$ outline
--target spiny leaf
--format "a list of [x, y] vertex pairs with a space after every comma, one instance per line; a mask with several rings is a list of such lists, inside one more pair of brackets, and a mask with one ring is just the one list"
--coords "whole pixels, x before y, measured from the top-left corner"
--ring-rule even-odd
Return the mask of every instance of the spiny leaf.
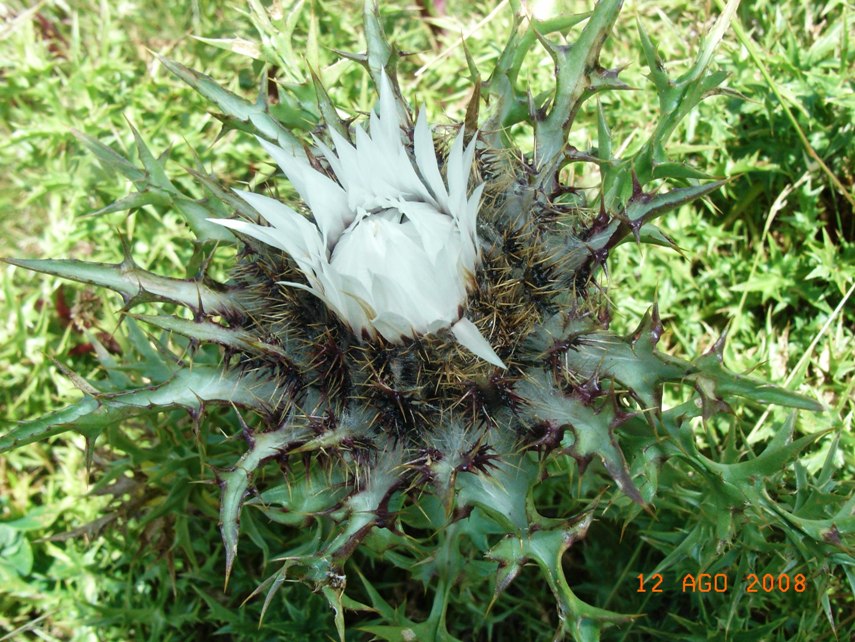
[[293, 63], [301, 57], [294, 53], [293, 45], [295, 30], [306, 0], [299, 0], [290, 4], [286, 13], [276, 10], [277, 5], [269, 7], [259, 0], [247, 0], [250, 9], [249, 16], [260, 38], [260, 45], [252, 44], [259, 49], [260, 59], [278, 67], [298, 82], [303, 80], [299, 67]]
[[137, 152], [139, 159], [145, 170], [147, 183], [168, 193], [177, 193], [176, 189], [164, 170], [165, 153], [163, 158], [155, 158], [136, 128], [129, 122], [137, 147]]
[[154, 157], [137, 130], [131, 125], [137, 146], [139, 159], [143, 166], [142, 171], [132, 162], [97, 140], [78, 132], [74, 133], [99, 159], [108, 168], [116, 169], [134, 182], [137, 191], [106, 206], [91, 213], [92, 216], [139, 208], [150, 205], [166, 208], [173, 207], [182, 214], [199, 242], [213, 241], [226, 242], [236, 242], [235, 237], [225, 227], [211, 223], [207, 219], [219, 215], [216, 211], [210, 210], [202, 204], [181, 194], [170, 180], [164, 170], [165, 154], [158, 158]]
[[532, 485], [537, 476], [537, 467], [531, 460], [528, 453], [503, 457], [489, 475], [473, 473], [458, 475], [456, 485], [458, 489], [457, 506], [476, 506], [485, 511], [495, 521], [509, 531], [521, 534], [530, 528], [532, 518], [538, 516], [532, 514], [527, 505], [527, 499]]
[[126, 331], [131, 350], [125, 353], [126, 358], [122, 365], [126, 371], [134, 371], [155, 385], [165, 382], [173, 375], [179, 362], [175, 355], [164, 347], [155, 339], [146, 335], [132, 317], [126, 317], [123, 324]]
[[647, 194], [642, 194], [630, 200], [621, 216], [625, 218], [633, 227], [648, 223], [666, 212], [674, 210], [714, 191], [724, 185], [726, 181], [715, 181], [704, 184], [672, 189], [667, 192], [653, 195]]
[[706, 355], [694, 361], [698, 372], [693, 378], [704, 391], [721, 399], [726, 399], [732, 396], [737, 396], [745, 398], [755, 403], [765, 405], [769, 404], [799, 408], [815, 412], [820, 412], [825, 410], [821, 404], [789, 390], [749, 377], [728, 371], [721, 363], [718, 357], [714, 355]]
[[553, 423], [555, 430], [565, 426], [573, 433], [572, 442], [564, 447], [577, 459], [582, 467], [594, 456], [600, 458], [606, 469], [624, 493], [637, 503], [644, 504], [642, 497], [632, 480], [623, 454], [613, 434], [614, 429], [621, 419], [616, 412], [614, 406], [605, 399], [595, 409], [581, 400], [563, 394], [555, 389], [549, 375], [543, 371], [528, 373], [527, 378], [519, 385], [518, 390], [528, 401], [522, 413], [530, 424]]
[[129, 160], [98, 140], [77, 130], [72, 129], [72, 133], [102, 162], [105, 167], [118, 171], [134, 183], [145, 182], [145, 172], [137, 167]]
[[261, 60], [261, 50], [258, 44], [254, 41], [242, 37], [224, 38], [211, 38], [196, 36], [190, 36], [195, 39], [208, 45], [229, 51], [252, 58], [252, 59]]
[[[515, 9], [515, 18], [508, 40], [490, 77], [484, 85], [483, 92], [486, 99], [494, 101], [491, 116], [482, 128], [483, 135], [497, 148], [501, 145], [503, 131], [512, 125], [525, 119], [528, 114], [527, 104], [528, 98], [527, 93], [518, 87], [518, 76], [525, 58], [537, 40], [538, 35], [546, 35], [557, 32], [563, 32], [590, 17], [590, 12], [556, 17], [543, 21], [533, 21], [529, 23], [524, 33], [520, 34], [520, 28], [524, 19], [521, 7]], [[535, 98], [535, 104], [541, 104], [548, 94]]]
[[218, 290], [202, 282], [176, 279], [153, 274], [140, 268], [128, 260], [118, 264], [108, 264], [70, 260], [34, 259], [1, 259], [6, 262], [19, 267], [76, 281], [109, 288], [121, 294], [129, 306], [146, 299], [167, 301], [184, 305], [198, 314], [217, 314], [234, 315], [240, 313], [241, 307], [227, 292]]
[[724, 181], [715, 181], [700, 185], [673, 189], [665, 193], [653, 195], [638, 193], [616, 214], [605, 222], [596, 222], [590, 231], [590, 235], [584, 240], [572, 234], [561, 236], [551, 235], [548, 240], [552, 256], [550, 262], [566, 282], [573, 283], [579, 274], [585, 274], [595, 263], [604, 263], [610, 250], [622, 242], [632, 233], [639, 242], [642, 229], [652, 221], [666, 213], [710, 193], [723, 185]]
[[[0, 436], [0, 453], [6, 452], [28, 444], [43, 440], [70, 430], [74, 426], [82, 423], [88, 428], [96, 428], [96, 422], [91, 421], [90, 417], [99, 407], [98, 401], [91, 397], [85, 397], [72, 405], [57, 411], [50, 413], [32, 421], [22, 422]], [[98, 428], [110, 422], [111, 417], [106, 417], [101, 421], [97, 422]]]
[[203, 242], [235, 243], [237, 239], [228, 229], [221, 225], [214, 224], [207, 219], [219, 217], [221, 213], [198, 201], [190, 199], [180, 195], [172, 196], [172, 204], [184, 217], [198, 241]]
[[272, 355], [290, 361], [290, 357], [286, 351], [275, 345], [262, 341], [249, 332], [238, 328], [228, 328], [210, 321], [194, 321], [172, 316], [154, 315], [133, 315], [134, 318], [159, 328], [176, 333], [205, 342], [211, 342], [230, 347], [236, 350], [265, 355]]
[[404, 456], [404, 449], [398, 444], [377, 453], [374, 467], [366, 477], [364, 488], [347, 499], [337, 517], [343, 523], [343, 527], [325, 548], [328, 555], [340, 568], [352, 554], [359, 543], [376, 524], [378, 510], [389, 498], [392, 492], [403, 483], [402, 477]]
[[250, 408], [266, 409], [268, 401], [276, 397], [276, 385], [251, 375], [241, 375], [237, 373], [204, 366], [198, 366], [192, 369], [180, 369], [165, 384], [118, 393], [102, 393], [96, 396], [89, 395], [73, 405], [35, 420], [20, 423], [0, 438], [0, 453], [73, 429], [82, 432], [88, 436], [100, 432], [101, 428], [133, 415], [135, 411], [146, 411], [154, 409], [177, 407], [198, 411], [203, 401], [227, 402]]
[[[278, 571], [263, 581], [247, 598], [245, 602], [266, 591], [265, 599], [260, 613], [259, 626], [263, 621], [264, 617], [275, 595], [288, 578], [289, 574], [295, 579], [300, 579], [304, 581], [311, 581], [318, 584], [326, 577], [330, 568], [330, 563], [319, 554], [322, 530], [317, 527], [312, 538], [289, 550], [284, 554], [277, 557], [275, 561], [285, 561]], [[299, 569], [300, 567], [306, 570], [302, 577], [298, 576], [292, 569]]]
[[[450, 583], [439, 579], [434, 595], [433, 605], [426, 619], [421, 622], [416, 622], [407, 617], [401, 608], [392, 608], [360, 572], [360, 577], [374, 609], [381, 617], [382, 624], [374, 624], [362, 625], [359, 629], [368, 632], [380, 639], [398, 642], [405, 642], [409, 640], [430, 640], [434, 642], [462, 642], [448, 632], [445, 619]], [[445, 532], [457, 532], [456, 525], [452, 523]], [[440, 547], [449, 542], [449, 537], [443, 537]], [[439, 551], [436, 556], [442, 556], [445, 551]]]
[[275, 383], [256, 374], [245, 374], [235, 371], [200, 365], [195, 367], [178, 370], [170, 380], [158, 386], [134, 390], [124, 393], [103, 395], [98, 399], [106, 408], [130, 408], [183, 407], [189, 409], [198, 409], [203, 401], [216, 401], [261, 410], [267, 410], [272, 399], [276, 399], [278, 390]]
[[149, 205], [165, 207], [171, 205], [171, 196], [160, 190], [153, 188], [148, 188], [141, 191], [135, 192], [91, 213], [87, 216], [96, 216], [121, 211], [136, 209]]
[[622, 5], [622, 0], [604, 0], [598, 3], [578, 39], [570, 47], [554, 45], [541, 39], [556, 64], [556, 87], [551, 109], [545, 119], [535, 123], [535, 135], [538, 164], [540, 168], [550, 167], [566, 143], [567, 134], [582, 103], [595, 89], [592, 79], [598, 67], [598, 60], [601, 48], [613, 26]]
[[562, 346], [561, 354], [562, 366], [582, 380], [597, 378], [609, 378], [624, 384], [633, 396], [640, 400], [644, 409], [659, 409], [662, 382], [692, 383], [709, 399], [725, 399], [731, 396], [739, 396], [756, 403], [781, 405], [816, 411], [823, 410], [819, 404], [800, 395], [758, 380], [733, 373], [725, 369], [716, 355], [707, 355], [690, 362], [660, 352], [655, 349], [655, 341], [637, 341], [651, 332], [661, 333], [661, 328], [654, 330], [652, 316], [646, 315], [638, 330], [625, 338], [606, 332], [574, 332], [572, 325], [562, 330], [542, 328], [540, 337], [531, 339], [544, 348], [554, 345]]
[[658, 162], [653, 170], [652, 178], [657, 179], [667, 179], [688, 180], [692, 181], [697, 180], [702, 180], [706, 181], [714, 178], [707, 173], [685, 164], [676, 162]]
[[[217, 210], [217, 217], [228, 217], [234, 212], [238, 213], [246, 219], [257, 223], [261, 221], [258, 214], [247, 202], [240, 198], [233, 192], [223, 188], [215, 178], [204, 173], [190, 168], [185, 168], [188, 173], [201, 183], [204, 188], [210, 193], [213, 198], [213, 202], [223, 206], [226, 210]], [[208, 224], [218, 227], [224, 227], [222, 226], [208, 222]]]
[[322, 83], [320, 78], [314, 70], [310, 70], [317, 98], [318, 105], [325, 124], [340, 135], [346, 140], [350, 140], [349, 132], [339, 116], [337, 111], [330, 98], [328, 93]]
[[302, 425], [288, 422], [281, 428], [273, 432], [253, 434], [250, 438], [250, 448], [239, 460], [232, 471], [221, 474], [222, 496], [220, 507], [220, 527], [225, 549], [226, 558], [225, 587], [227, 587], [236, 554], [239, 531], [239, 514], [252, 476], [257, 468], [266, 460], [277, 455], [287, 453], [287, 445], [297, 439]]
[[[88, 330], [85, 333], [87, 339], [92, 345], [98, 360], [101, 365], [106, 372], [110, 384], [113, 391], [120, 390], [125, 390], [134, 386], [133, 381], [123, 370], [118, 361], [107, 349], [98, 338], [96, 334]], [[102, 389], [107, 387], [102, 384]]]
[[702, 100], [724, 81], [727, 76], [724, 72], [706, 73], [714, 52], [738, 7], [739, 0], [729, 0], [724, 10], [708, 34], [691, 68], [676, 81], [669, 78], [659, 57], [655, 46], [639, 22], [639, 31], [645, 57], [659, 97], [661, 116], [654, 131], [636, 156], [633, 166], [641, 185], [645, 185], [651, 179], [656, 168], [665, 161], [664, 145], [679, 123]]
[[338, 586], [334, 587], [327, 584], [321, 588], [321, 592], [327, 600], [328, 604], [334, 610], [334, 620], [337, 632], [339, 636], [340, 642], [345, 642], [345, 629], [343, 600], [344, 586]]
[[[667, 248], [675, 251], [685, 258], [683, 251], [679, 248], [674, 240], [663, 232], [660, 227], [652, 224], [644, 224], [639, 230], [637, 241], [648, 245], [654, 245]], [[628, 235], [620, 244], [632, 241], [633, 243], [637, 240]]]
[[260, 509], [266, 518], [278, 523], [299, 527], [303, 527], [315, 519], [339, 506], [351, 491], [345, 483], [345, 477], [338, 468], [331, 471], [322, 470], [318, 467], [311, 467], [303, 477], [264, 491], [261, 495], [247, 500], [244, 505], [251, 505]]
[[366, 63], [375, 86], [380, 87], [382, 74], [387, 73], [392, 81], [393, 86], [397, 86], [394, 62], [394, 50], [387, 40], [380, 20], [378, 4], [376, 0], [364, 0], [363, 9], [363, 21], [367, 46]]
[[565, 551], [586, 534], [593, 518], [593, 512], [589, 512], [575, 524], [568, 524], [561, 528], [533, 531], [521, 537], [512, 535], [505, 538], [487, 553], [488, 558], [499, 562], [500, 568], [497, 580], [497, 592], [506, 588], [528, 561], [535, 561], [558, 603], [562, 631], [569, 631], [577, 641], [599, 640], [600, 629], [607, 625], [627, 622], [633, 617], [615, 613], [589, 605], [578, 598], [570, 588], [563, 571], [562, 558]]
[[605, 113], [602, 103], [598, 100], [597, 102], [598, 130], [597, 142], [598, 146], [597, 153], [598, 158], [602, 161], [601, 166], [601, 172], [603, 172], [603, 165], [608, 166], [608, 161], [612, 160], [612, 144], [611, 133], [606, 120]]
[[177, 62], [158, 56], [159, 61], [171, 72], [218, 106], [227, 116], [248, 127], [254, 132], [286, 149], [300, 148], [299, 141], [273, 117], [268, 112], [264, 104], [252, 103], [221, 87], [209, 76], [188, 68]]
[[761, 454], [747, 460], [735, 463], [721, 464], [710, 461], [706, 463], [710, 469], [721, 473], [724, 480], [736, 487], [750, 486], [753, 480], [759, 476], [768, 477], [783, 470], [787, 464], [795, 459], [807, 447], [818, 439], [824, 436], [827, 432], [819, 432], [806, 435], [794, 441], [793, 436], [796, 414], [792, 412], [786, 422], [778, 428], [775, 435]]

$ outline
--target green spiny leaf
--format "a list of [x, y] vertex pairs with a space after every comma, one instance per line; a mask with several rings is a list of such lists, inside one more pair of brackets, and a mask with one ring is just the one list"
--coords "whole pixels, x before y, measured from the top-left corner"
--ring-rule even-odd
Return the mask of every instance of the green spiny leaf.
[[277, 455], [284, 455], [287, 451], [287, 446], [300, 437], [302, 425], [290, 422], [274, 432], [249, 434], [250, 448], [240, 459], [232, 471], [221, 474], [222, 494], [220, 509], [220, 527], [225, 548], [226, 560], [225, 584], [227, 588], [237, 550], [240, 513], [251, 479], [255, 471], [264, 461]]
[[550, 167], [565, 145], [567, 134], [583, 101], [596, 90], [591, 79], [598, 68], [598, 60], [601, 48], [613, 26], [622, 5], [622, 0], [603, 0], [597, 4], [589, 20], [578, 39], [571, 47], [558, 46], [541, 39], [555, 62], [556, 68], [556, 88], [551, 108], [545, 119], [535, 123], [535, 133], [538, 164], [540, 168]]
[[177, 407], [198, 411], [203, 401], [226, 402], [257, 409], [266, 409], [269, 400], [274, 399], [277, 393], [275, 385], [251, 375], [240, 375], [215, 368], [199, 366], [192, 369], [180, 369], [165, 384], [118, 393], [101, 393], [96, 396], [89, 395], [73, 405], [35, 420], [20, 423], [0, 438], [0, 453], [73, 429], [91, 437], [105, 427], [133, 415], [136, 411], [143, 412], [155, 409]]
[[168, 193], [177, 193], [176, 189], [164, 170], [165, 155], [161, 158], [155, 158], [137, 130], [133, 125], [129, 123], [137, 146], [137, 151], [140, 162], [142, 163], [146, 173], [146, 182], [155, 187]]
[[100, 161], [107, 168], [118, 171], [134, 183], [145, 182], [145, 172], [136, 167], [131, 161], [126, 158], [98, 140], [81, 132], [76, 130], [71, 131]]
[[526, 532], [531, 524], [527, 501], [530, 489], [537, 475], [537, 467], [525, 453], [503, 458], [489, 474], [459, 474], [456, 485], [459, 491], [457, 506], [476, 506], [483, 510], [495, 521], [510, 531], [520, 534]]
[[262, 355], [272, 355], [290, 361], [290, 357], [286, 351], [279, 347], [261, 340], [245, 330], [229, 328], [210, 321], [193, 321], [172, 316], [148, 315], [133, 315], [134, 318], [164, 330], [175, 332], [200, 341], [217, 343], [234, 349]]
[[313, 520], [339, 507], [350, 492], [345, 483], [345, 476], [337, 469], [329, 472], [313, 467], [308, 470], [303, 478], [266, 490], [259, 496], [248, 499], [245, 503], [261, 510], [266, 518], [278, 523], [299, 527], [306, 526]]
[[325, 123], [328, 127], [335, 131], [346, 140], [350, 139], [349, 132], [339, 116], [337, 111], [319, 77], [316, 72], [312, 69], [311, 74], [317, 98], [319, 108]]
[[599, 457], [606, 469], [624, 493], [639, 504], [645, 503], [630, 476], [624, 456], [613, 435], [613, 430], [621, 420], [612, 403], [601, 403], [595, 408], [580, 400], [563, 394], [553, 388], [551, 377], [545, 372], [528, 372], [527, 378], [519, 385], [519, 392], [529, 401], [522, 413], [531, 425], [549, 422], [555, 430], [567, 427], [574, 437], [565, 446], [566, 450], [581, 462], [586, 462], [594, 456]]
[[387, 40], [380, 20], [378, 4], [376, 0], [364, 0], [363, 9], [363, 20], [367, 47], [366, 64], [376, 87], [380, 87], [382, 73], [388, 73], [395, 87], [397, 85], [394, 62], [395, 64], [394, 50]]
[[783, 388], [766, 383], [750, 377], [730, 372], [724, 368], [718, 356], [714, 354], [707, 354], [693, 362], [698, 371], [692, 378], [707, 395], [724, 399], [733, 396], [739, 396], [757, 404], [771, 404], [799, 408], [815, 412], [820, 412], [824, 410], [823, 406], [817, 402]]
[[512, 535], [507, 537], [489, 551], [487, 557], [500, 563], [497, 591], [506, 588], [525, 563], [532, 560], [538, 565], [544, 578], [552, 591], [559, 606], [559, 616], [562, 631], [569, 631], [577, 641], [599, 640], [599, 633], [604, 625], [624, 623], [632, 618], [592, 606], [579, 599], [570, 588], [564, 573], [561, 560], [565, 551], [585, 535], [593, 518], [593, 512], [588, 512], [579, 522], [560, 528], [533, 531], [521, 537]]
[[242, 308], [227, 292], [218, 290], [201, 282], [176, 279], [153, 274], [140, 268], [128, 260], [118, 264], [107, 264], [69, 260], [35, 259], [1, 259], [6, 262], [19, 267], [76, 281], [109, 288], [121, 294], [129, 305], [147, 299], [168, 301], [186, 306], [199, 314], [238, 314]]
[[85, 397], [72, 405], [45, 415], [35, 420], [20, 423], [0, 436], [0, 453], [6, 452], [28, 444], [37, 442], [67, 431], [82, 422], [86, 428], [93, 428], [100, 427], [109, 421], [109, 417], [97, 424], [89, 419], [94, 411], [98, 409], [99, 405], [93, 397]]
[[181, 64], [158, 56], [161, 63], [171, 72], [218, 106], [226, 116], [232, 118], [246, 129], [276, 143], [286, 149], [300, 148], [299, 141], [273, 117], [268, 112], [264, 104], [252, 103], [220, 87], [213, 79], [206, 75], [188, 68]]

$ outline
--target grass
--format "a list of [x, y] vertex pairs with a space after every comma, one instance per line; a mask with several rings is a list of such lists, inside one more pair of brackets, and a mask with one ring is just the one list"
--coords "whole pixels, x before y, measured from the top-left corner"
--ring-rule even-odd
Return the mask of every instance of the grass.
[[[615, 327], [631, 328], [655, 298], [666, 322], [665, 350], [683, 355], [700, 354], [728, 328], [727, 364], [736, 371], [750, 370], [824, 402], [827, 412], [798, 418], [798, 433], [830, 430], [840, 438], [836, 451], [830, 435], [804, 454], [798, 467], [780, 471], [780, 491], [791, 494], [799, 476], [832, 470], [841, 484], [851, 483], [855, 466], [853, 418], [855, 235], [852, 202], [855, 99], [844, 74], [852, 67], [851, 12], [844, 3], [759, 2], [746, 3], [716, 54], [716, 64], [730, 73], [728, 94], [709, 99], [676, 132], [670, 153], [729, 183], [707, 203], [669, 214], [661, 225], [680, 245], [684, 256], [657, 248], [623, 245], [610, 259], [608, 285], [618, 306]], [[71, 131], [76, 128], [120, 151], [136, 149], [128, 123], [133, 123], [156, 154], [171, 148], [169, 166], [184, 188], [201, 195], [180, 168], [202, 164], [226, 183], [259, 182], [268, 172], [252, 139], [237, 132], [224, 133], [205, 101], [165, 72], [152, 54], [166, 54], [251, 97], [263, 64], [189, 37], [259, 39], [242, 11], [198, 2], [83, 2], [0, 6], [0, 134], [0, 209], [4, 225], [0, 256], [66, 257], [113, 262], [122, 259], [120, 237], [132, 238], [136, 261], [161, 272], [181, 273], [189, 263], [188, 232], [175, 213], [150, 205], [134, 211], [90, 215], [128, 192], [127, 181], [103, 170]], [[229, 639], [323, 639], [334, 632], [324, 600], [296, 587], [269, 609], [259, 632], [260, 601], [239, 606], [265, 573], [275, 535], [248, 513], [241, 525], [261, 552], [248, 554], [226, 593], [222, 591], [223, 560], [217, 531], [216, 492], [197, 453], [144, 438], [153, 427], [133, 426], [141, 441], [94, 449], [92, 474], [87, 474], [83, 438], [70, 434], [0, 456], [0, 640], [184, 640], [220, 634]], [[770, 639], [830, 639], [855, 630], [847, 578], [829, 573], [821, 560], [810, 562], [811, 594], [727, 595], [636, 594], [635, 574], [648, 573], [675, 551], [689, 516], [684, 507], [665, 504], [658, 523], [639, 517], [621, 537], [621, 515], [608, 512], [568, 557], [580, 596], [610, 609], [648, 614], [610, 639], [642, 639], [653, 632], [678, 639], [759, 634], [765, 625]], [[86, 332], [109, 338], [118, 323], [115, 298], [4, 266], [0, 294], [1, 416], [8, 422], [40, 415], [78, 396], [61, 364], [87, 376], [96, 370]], [[484, 74], [504, 39], [510, 12], [485, 3], [448, 2], [448, 14], [426, 24], [414, 5], [394, 4], [382, 13], [400, 48], [417, 53], [401, 62], [406, 94], [428, 105], [436, 122], [462, 118], [471, 89], [458, 34]], [[351, 63], [337, 63], [331, 48], [360, 50], [359, 3], [318, 3], [316, 33], [303, 10], [291, 49], [281, 42], [259, 52], [290, 83], [301, 69], [283, 64], [297, 51], [318, 62], [335, 103], [369, 109], [372, 95], [364, 73]], [[641, 66], [635, 18], [655, 37], [671, 71], [683, 68], [712, 19], [705, 6], [680, 0], [628, 2], [605, 55], [610, 64], [627, 64], [626, 78], [634, 87], [649, 88]], [[544, 589], [524, 574], [488, 617], [482, 639], [540, 638], [554, 631], [553, 607], [533, 604]], [[650, 90], [603, 97], [613, 135], [628, 150], [639, 144], [654, 112]], [[802, 568], [755, 545], [764, 538], [748, 529], [710, 564], [762, 574]], [[763, 446], [783, 412], [747, 411], [740, 424], [744, 442]], [[594, 103], [580, 117], [572, 142], [583, 149], [597, 140]], [[534, 87], [549, 85], [550, 67], [535, 56], [524, 70]], [[574, 505], [565, 488], [540, 490], [560, 514]], [[460, 595], [489, 596], [489, 582], [474, 570]], [[463, 633], [473, 616], [462, 597], [452, 614]], [[397, 596], [419, 610], [419, 588], [404, 586]], [[688, 557], [673, 568], [700, 569], [702, 561]], [[676, 484], [688, 483], [677, 469], [665, 468]], [[402, 576], [376, 571], [391, 586]], [[580, 12], [588, 3], [555, 3]], [[223, 445], [211, 442], [212, 466]], [[579, 185], [592, 184], [580, 167]]]

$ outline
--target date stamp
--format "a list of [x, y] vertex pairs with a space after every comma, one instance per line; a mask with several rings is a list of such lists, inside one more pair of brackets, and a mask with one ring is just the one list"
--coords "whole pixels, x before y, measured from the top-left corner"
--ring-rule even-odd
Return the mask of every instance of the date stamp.
[[739, 578], [734, 582], [727, 573], [706, 573], [688, 574], [675, 578], [676, 582], [668, 585], [663, 575], [658, 573], [647, 576], [640, 574], [636, 576], [638, 584], [636, 592], [641, 593], [663, 593], [667, 590], [679, 590], [684, 593], [726, 593], [733, 589], [740, 581], [746, 593], [770, 593], [774, 592], [785, 593], [790, 592], [803, 593], [807, 588], [807, 577], [801, 573], [794, 574], [782, 573], [776, 575], [768, 573], [761, 575], [750, 573], [743, 578]]

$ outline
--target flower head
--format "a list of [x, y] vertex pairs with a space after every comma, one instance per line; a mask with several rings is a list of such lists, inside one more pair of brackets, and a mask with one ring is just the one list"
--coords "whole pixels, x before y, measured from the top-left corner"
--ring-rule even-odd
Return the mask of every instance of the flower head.
[[447, 159], [443, 179], [430, 129], [422, 109], [413, 131], [413, 154], [408, 150], [403, 137], [399, 107], [388, 78], [382, 74], [378, 106], [370, 115], [368, 131], [355, 127], [355, 145], [330, 128], [334, 150], [319, 141], [315, 141], [336, 179], [314, 168], [302, 150], [288, 150], [261, 140], [313, 214], [314, 222], [275, 199], [248, 192], [238, 192], [271, 226], [265, 226], [229, 219], [212, 220], [286, 252], [292, 257], [309, 284], [287, 283], [315, 294], [359, 336], [381, 337], [394, 344], [407, 337], [450, 329], [459, 343], [489, 363], [505, 366], [473, 323], [462, 316], [469, 286], [474, 282], [479, 255], [476, 222], [483, 183], [467, 196], [468, 179], [475, 151], [475, 138], [464, 148], [463, 127], [456, 136]]

